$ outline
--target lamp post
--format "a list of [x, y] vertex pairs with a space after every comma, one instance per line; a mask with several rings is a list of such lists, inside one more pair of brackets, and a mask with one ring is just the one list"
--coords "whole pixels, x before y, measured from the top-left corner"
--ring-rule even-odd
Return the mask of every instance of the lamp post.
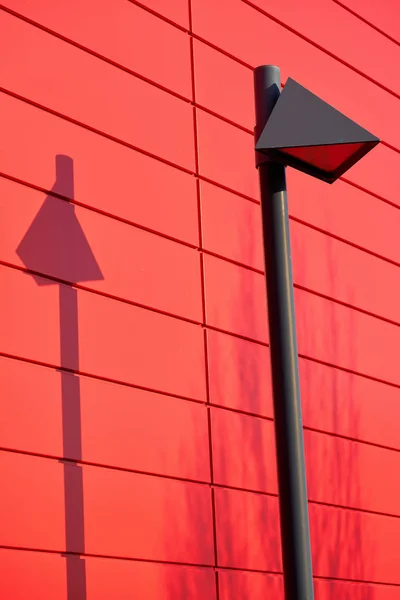
[[313, 600], [313, 580], [302, 420], [290, 242], [289, 220], [286, 188], [285, 167], [289, 165], [324, 181], [332, 183], [379, 142], [377, 138], [292, 80], [288, 80], [281, 95], [280, 69], [275, 66], [262, 66], [255, 69], [254, 77], [256, 120], [255, 134], [256, 164], [259, 173], [270, 342], [279, 497], [284, 586], [286, 600]]

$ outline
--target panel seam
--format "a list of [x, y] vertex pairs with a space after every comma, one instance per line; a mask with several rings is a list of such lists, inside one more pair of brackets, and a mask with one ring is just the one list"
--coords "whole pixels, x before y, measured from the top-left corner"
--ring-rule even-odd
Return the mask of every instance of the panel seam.
[[[87, 553], [84, 556], [88, 558], [94, 558], [114, 560], [120, 560], [153, 564], [168, 565], [196, 568], [213, 569], [213, 565], [194, 563], [189, 563], [174, 561], [160, 560], [147, 558], [129, 557], [124, 556], [120, 557], [110, 555]], [[50, 554], [63, 556], [67, 555], [76, 556], [80, 556], [80, 554], [71, 552], [67, 553], [62, 550], [43, 549], [31, 547], [3, 545], [0, 545], [0, 549], [18, 552], [33, 552], [45, 554]], [[324, 581], [334, 581], [353, 584], [354, 583], [368, 585], [394, 587], [400, 587], [400, 583], [379, 582], [366, 580], [329, 577], [316, 575], [314, 573], [314, 579]], [[282, 577], [282, 571], [276, 571], [242, 567], [228, 566], [222, 566], [218, 568], [219, 571], [238, 572], [272, 575]]]
[[[207, 401], [170, 392], [141, 385], [118, 380], [97, 374], [89, 373], [81, 370], [71, 369], [33, 359], [0, 352], [0, 358], [8, 360], [20, 362], [34, 366], [47, 369], [61, 373], [66, 373], [80, 377], [122, 387], [126, 387], [132, 389], [167, 397], [182, 401], [186, 401], [199, 405], [207, 406]], [[303, 424], [304, 430], [370, 446], [390, 451], [400, 452], [400, 447], [390, 446], [367, 440], [353, 437], [318, 428]], [[264, 421], [273, 422], [273, 417], [268, 415], [225, 405], [215, 402], [210, 402], [210, 406], [217, 409], [249, 417], [253, 417]], [[381, 380], [377, 380], [365, 375], [349, 371], [353, 375], [376, 382], [380, 384], [399, 389], [400, 385], [394, 384]], [[299, 356], [304, 360], [321, 364], [329, 368], [345, 372], [349, 372], [342, 368], [334, 365], [330, 365], [309, 357]]]
[[312, 40], [292, 27], [288, 25], [253, 3], [249, 0], [240, 0], [245, 4], [288, 31], [333, 59], [379, 88], [388, 93], [399, 100], [400, 98], [400, 94], [384, 85], [338, 56]]
[[[77, 42], [1, 4], [0, 9], [7, 13], [36, 27], [76, 47], [89, 54], [139, 78], [156, 87], [163, 90], [172, 95], [185, 101], [189, 101], [186, 97], [136, 72]], [[400, 100], [400, 94], [383, 84], [317, 43], [298, 31], [262, 9], [248, 0], [240, 0], [245, 4], [280, 26], [338, 62], [347, 68], [394, 97]], [[160, 19], [183, 33], [188, 33], [193, 38], [197, 39], [240, 64], [250, 69], [255, 68], [241, 59], [222, 49], [194, 33], [193, 32], [191, 26], [189, 31], [182, 26], [164, 16], [134, 0], [129, 0], [130, 3]], [[340, 6], [397, 45], [400, 45], [395, 39], [386, 34], [358, 15], [340, 3], [341, 2], [335, 2]]]
[[343, 9], [348, 12], [374, 30], [398, 46], [400, 46], [400, 42], [389, 34], [384, 31], [356, 12], [338, 0], [331, 0]]
[[[54, 116], [63, 120], [71, 123], [76, 126], [114, 142], [132, 150], [194, 177], [195, 171], [154, 154], [130, 143], [75, 119], [43, 105], [9, 90], [0, 87], [0, 92]], [[212, 184], [218, 187], [254, 203], [259, 204], [259, 201], [253, 197], [198, 173], [196, 176], [201, 180]], [[350, 185], [371, 196], [399, 210], [400, 208], [397, 204], [378, 194], [342, 176], [339, 180]], [[236, 128], [238, 126], [221, 116], [195, 104], [194, 102], [190, 102], [191, 105], [223, 122], [224, 122]], [[400, 154], [400, 150], [392, 146], [381, 140], [382, 145], [387, 147], [393, 151]], [[240, 130], [250, 135], [250, 130], [244, 131], [239, 127]]]
[[217, 528], [216, 503], [214, 477], [213, 444], [212, 435], [212, 424], [210, 400], [209, 366], [208, 353], [208, 345], [206, 323], [207, 319], [206, 314], [206, 292], [205, 269], [203, 247], [202, 214], [201, 197], [199, 176], [199, 147], [197, 118], [196, 95], [195, 59], [194, 48], [194, 42], [192, 34], [192, 1], [188, 0], [190, 57], [191, 67], [192, 91], [193, 121], [194, 133], [195, 159], [195, 170], [199, 235], [199, 254], [201, 277], [202, 317], [202, 328], [204, 355], [206, 402], [208, 442], [209, 465], [212, 520], [212, 529], [214, 564], [214, 577], [216, 600], [220, 598], [218, 567], [218, 551]]
[[[278, 492], [267, 491], [224, 483], [210, 482], [206, 480], [188, 478], [139, 469], [135, 469], [80, 459], [52, 455], [0, 446], [0, 453], [41, 459], [55, 463], [74, 465], [81, 467], [86, 467], [146, 477], [167, 480], [173, 482], [184, 483], [200, 487], [207, 488], [211, 487], [211, 492], [219, 489], [251, 495], [278, 500]], [[358, 507], [355, 507], [309, 499], [308, 501], [309, 505], [326, 507], [336, 510], [341, 510], [393, 519], [400, 519], [400, 515]], [[214, 568], [218, 568], [217, 564]]]
[[[112, 300], [156, 314], [162, 315], [173, 319], [193, 325], [220, 332], [230, 334], [235, 337], [263, 345], [269, 345], [267, 341], [229, 330], [217, 326], [210, 323], [206, 323], [206, 318], [204, 318], [204, 312], [201, 320], [188, 316], [169, 311], [159, 307], [119, 296], [115, 294], [86, 286], [80, 283], [73, 282], [5, 261], [0, 258], [0, 266], [9, 269], [15, 270], [27, 275], [32, 275], [75, 289], [91, 294]], [[294, 289], [298, 290], [340, 306], [393, 326], [394, 327], [400, 327], [400, 322], [368, 310], [362, 307], [354, 305], [316, 290], [310, 288], [298, 283], [294, 283]], [[203, 260], [204, 256], [209, 256], [215, 258], [219, 261], [232, 265], [256, 275], [264, 275], [264, 273], [253, 268], [234, 261], [228, 258], [205, 250], [199, 249], [200, 261], [200, 281], [204, 280], [204, 267]]]

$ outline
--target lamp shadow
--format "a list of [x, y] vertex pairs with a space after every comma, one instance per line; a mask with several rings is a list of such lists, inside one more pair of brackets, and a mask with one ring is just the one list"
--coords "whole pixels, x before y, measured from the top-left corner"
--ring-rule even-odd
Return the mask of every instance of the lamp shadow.
[[[85, 281], [102, 280], [103, 276], [75, 213], [75, 207], [70, 201], [56, 199], [55, 194], [74, 199], [74, 167], [72, 158], [62, 155], [56, 155], [56, 181], [17, 249], [17, 254], [31, 273], [38, 286], [55, 285], [59, 287], [60, 367], [62, 400], [63, 465], [64, 473], [65, 527], [65, 553], [67, 577], [67, 600], [86, 600], [86, 574], [84, 554], [85, 549], [83, 474], [81, 465], [82, 451], [81, 400], [79, 372], [79, 326], [77, 289], [68, 285]], [[49, 276], [67, 283], [59, 283], [53, 279], [45, 279]]]

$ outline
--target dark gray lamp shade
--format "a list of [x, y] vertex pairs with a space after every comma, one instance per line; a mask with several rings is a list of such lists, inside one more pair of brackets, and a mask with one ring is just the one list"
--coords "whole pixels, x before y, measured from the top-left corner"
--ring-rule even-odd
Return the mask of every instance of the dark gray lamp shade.
[[289, 78], [256, 144], [256, 151], [266, 155], [273, 160], [283, 163], [327, 182], [332, 183], [379, 143], [379, 139], [296, 82]]

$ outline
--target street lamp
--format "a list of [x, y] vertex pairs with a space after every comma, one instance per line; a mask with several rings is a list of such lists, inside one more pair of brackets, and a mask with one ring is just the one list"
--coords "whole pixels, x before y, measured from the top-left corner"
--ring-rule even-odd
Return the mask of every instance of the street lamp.
[[254, 73], [256, 121], [255, 134], [256, 165], [259, 172], [270, 342], [280, 514], [284, 586], [286, 600], [312, 600], [314, 596], [308, 510], [308, 505], [299, 379], [288, 211], [285, 174], [285, 167], [290, 166], [331, 184], [380, 142], [377, 138], [290, 78], [281, 94], [280, 69], [275, 66], [259, 66]]

